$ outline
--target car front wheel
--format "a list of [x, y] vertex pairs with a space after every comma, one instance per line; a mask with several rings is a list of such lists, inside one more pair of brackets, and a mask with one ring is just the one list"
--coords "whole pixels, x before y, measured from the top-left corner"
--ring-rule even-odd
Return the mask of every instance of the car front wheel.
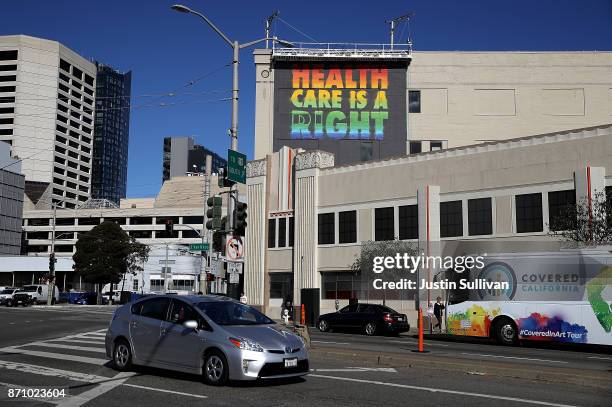
[[228, 379], [228, 365], [225, 357], [220, 351], [212, 351], [207, 356], [204, 363], [204, 379], [207, 384], [217, 386], [221, 386], [227, 383]]
[[113, 356], [113, 360], [114, 366], [117, 370], [122, 371], [126, 371], [130, 369], [132, 364], [132, 360], [131, 349], [127, 341], [123, 340], [119, 340], [116, 344], [114, 349]]

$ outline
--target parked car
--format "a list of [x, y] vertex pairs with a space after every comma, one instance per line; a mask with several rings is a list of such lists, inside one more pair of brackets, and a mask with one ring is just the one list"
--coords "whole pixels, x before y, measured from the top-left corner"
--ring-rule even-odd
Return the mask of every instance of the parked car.
[[12, 306], [13, 304], [13, 295], [21, 289], [14, 287], [3, 287], [5, 288], [0, 291], [0, 305]]
[[368, 335], [385, 334], [400, 334], [398, 333], [409, 331], [410, 327], [406, 315], [397, 312], [387, 306], [375, 304], [350, 304], [336, 312], [325, 314], [320, 316], [317, 321], [317, 326], [321, 332], [326, 332], [332, 329], [360, 330]]
[[251, 307], [226, 297], [204, 296], [157, 295], [143, 298], [118, 308], [115, 312], [105, 338], [107, 357], [112, 358], [115, 368], [121, 371], [129, 370], [132, 365], [143, 365], [203, 375], [205, 382], [211, 385], [223, 385], [229, 380], [249, 380], [303, 376], [309, 373], [308, 353], [301, 338], [277, 325], [273, 320]]
[[[31, 297], [31, 301], [33, 304], [42, 303], [47, 303], [49, 292], [49, 286], [46, 284], [39, 284], [37, 285], [28, 285], [23, 287], [22, 290], [23, 292]], [[59, 299], [59, 290], [57, 286], [54, 286], [54, 295], [52, 298], [52, 304], [55, 304]]]
[[21, 289], [18, 290], [18, 291], [14, 293], [11, 302], [11, 306], [16, 306], [21, 305], [25, 307], [33, 304], [34, 300], [30, 294], [25, 292]]

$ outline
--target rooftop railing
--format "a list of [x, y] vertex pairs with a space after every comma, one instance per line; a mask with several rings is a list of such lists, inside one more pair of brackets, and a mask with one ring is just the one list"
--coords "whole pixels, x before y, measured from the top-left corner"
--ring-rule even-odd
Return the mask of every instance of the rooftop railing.
[[411, 59], [411, 44], [378, 44], [356, 43], [314, 43], [294, 42], [292, 47], [285, 47], [277, 45], [273, 45], [272, 52], [273, 57], [311, 57], [334, 58], [343, 58], [378, 59], [382, 58], [395, 59]]

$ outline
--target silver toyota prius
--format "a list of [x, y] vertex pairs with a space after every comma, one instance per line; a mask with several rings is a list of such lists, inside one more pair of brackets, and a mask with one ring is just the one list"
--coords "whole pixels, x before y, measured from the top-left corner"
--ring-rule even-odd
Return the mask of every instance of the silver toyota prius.
[[212, 385], [223, 385], [229, 380], [248, 380], [302, 376], [309, 373], [308, 354], [302, 339], [283, 328], [254, 308], [226, 297], [208, 296], [155, 295], [146, 297], [118, 308], [115, 312], [105, 337], [106, 355], [113, 360], [115, 368], [121, 371], [129, 370], [132, 365], [142, 365], [203, 375], [205, 382]]

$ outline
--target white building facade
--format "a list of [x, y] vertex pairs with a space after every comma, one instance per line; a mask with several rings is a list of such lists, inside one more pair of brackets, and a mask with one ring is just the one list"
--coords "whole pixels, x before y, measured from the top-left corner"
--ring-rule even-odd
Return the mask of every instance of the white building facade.
[[57, 42], [23, 35], [0, 36], [0, 140], [11, 145], [12, 155], [23, 159], [22, 171], [26, 178], [26, 207], [48, 207], [51, 202], [57, 202], [60, 207], [73, 208], [90, 198], [95, 101], [95, 88], [96, 68], [94, 64]]

